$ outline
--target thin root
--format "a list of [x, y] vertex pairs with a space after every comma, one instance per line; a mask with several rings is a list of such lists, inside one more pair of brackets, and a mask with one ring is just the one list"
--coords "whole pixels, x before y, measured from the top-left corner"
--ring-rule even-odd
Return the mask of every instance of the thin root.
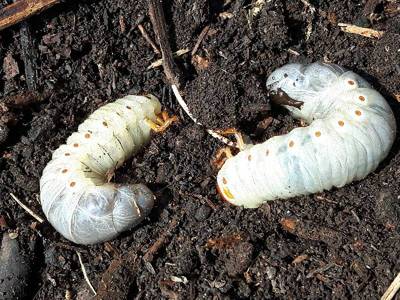
[[179, 117], [175, 116], [171, 116], [171, 118], [166, 111], [164, 111], [157, 115], [155, 120], [154, 121], [150, 119], [146, 118], [146, 122], [152, 130], [158, 133], [164, 132], [173, 122], [177, 122]]
[[82, 272], [84, 276], [84, 278], [90, 289], [94, 295], [97, 295], [96, 291], [91, 283], [89, 279], [84, 265], [82, 259], [80, 252], [76, 251], [81, 268]]
[[393, 299], [396, 294], [400, 288], [400, 273], [398, 273], [398, 274], [387, 290], [381, 298], [381, 300], [389, 300]]
[[23, 209], [33, 217], [40, 223], [42, 223], [45, 221], [35, 213], [28, 207], [23, 203], [12, 193], [10, 193], [10, 195]]

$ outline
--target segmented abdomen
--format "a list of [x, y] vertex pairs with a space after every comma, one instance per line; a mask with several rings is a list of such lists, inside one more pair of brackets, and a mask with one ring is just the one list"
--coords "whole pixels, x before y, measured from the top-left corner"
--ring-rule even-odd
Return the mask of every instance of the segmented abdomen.
[[139, 223], [150, 211], [154, 202], [154, 197], [151, 191], [145, 186], [141, 184], [132, 185], [128, 184], [121, 185], [108, 182], [116, 168], [122, 165], [125, 160], [137, 152], [150, 138], [150, 129], [145, 119], [155, 120], [161, 108], [158, 100], [151, 96], [127, 96], [101, 107], [89, 116], [68, 139], [66, 144], [61, 146], [53, 153], [53, 157], [44, 170], [40, 181], [41, 199], [42, 208], [50, 223], [66, 238], [76, 243], [85, 244], [91, 244], [108, 240]]
[[[362, 179], [375, 169], [387, 155], [394, 140], [396, 128], [393, 113], [384, 98], [359, 76], [352, 72], [347, 72], [338, 67], [326, 69], [329, 65], [316, 63], [311, 65], [314, 70], [320, 67], [330, 80], [329, 85], [316, 82], [312, 75], [307, 78], [307, 67], [303, 67], [302, 77], [298, 75], [301, 66], [297, 65], [293, 79], [293, 83], [300, 82], [298, 87], [287, 80], [290, 75], [291, 68], [287, 67], [282, 74], [281, 84], [279, 74], [273, 73], [279, 79], [273, 82], [272, 88], [282, 88], [289, 96], [296, 95], [295, 100], [304, 101], [304, 107], [298, 110], [289, 108], [294, 115], [310, 121], [310, 126], [297, 128], [285, 135], [274, 137], [261, 144], [251, 146], [234, 157], [227, 160], [218, 174], [218, 187], [223, 197], [232, 204], [248, 207], [257, 207], [267, 200], [282, 199], [319, 192], [344, 185], [353, 181]], [[313, 76], [322, 81], [324, 77]]]

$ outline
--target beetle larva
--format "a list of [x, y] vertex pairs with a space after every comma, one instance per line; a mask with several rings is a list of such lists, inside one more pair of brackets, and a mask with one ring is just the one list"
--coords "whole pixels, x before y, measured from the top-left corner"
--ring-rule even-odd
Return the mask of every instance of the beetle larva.
[[358, 75], [333, 64], [315, 63], [309, 65], [295, 64], [288, 64], [274, 71], [267, 80], [267, 88], [272, 91], [303, 105], [285, 105], [293, 117], [304, 120], [309, 126], [294, 129], [287, 134], [270, 138], [263, 143], [255, 145], [246, 145], [244, 150], [237, 155], [226, 160], [217, 177], [218, 189], [225, 200], [233, 204], [251, 208], [257, 207], [267, 200], [282, 199], [319, 192], [336, 187], [341, 187], [353, 181], [362, 179], [375, 169], [388, 154], [396, 134], [396, 125], [393, 113], [386, 101], [368, 82]]
[[109, 182], [115, 169], [122, 165], [125, 160], [137, 152], [143, 145], [149, 141], [152, 121], [160, 123], [160, 118], [156, 116], [161, 112], [161, 106], [159, 102], [154, 96], [147, 96], [127, 96], [101, 107], [90, 115], [67, 140], [66, 144], [59, 147], [53, 154], [52, 159], [44, 170], [40, 182], [40, 197], [43, 210], [51, 224], [66, 238], [78, 244], [91, 244], [109, 240], [116, 236], [121, 232], [129, 229], [141, 222], [149, 213], [154, 203], [154, 195], [144, 184], [114, 184]]

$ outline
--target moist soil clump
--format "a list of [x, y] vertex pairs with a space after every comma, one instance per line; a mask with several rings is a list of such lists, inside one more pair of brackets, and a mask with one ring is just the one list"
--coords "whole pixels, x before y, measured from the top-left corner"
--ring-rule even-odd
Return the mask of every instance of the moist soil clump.
[[[92, 294], [85, 281], [77, 253], [81, 255], [88, 277], [101, 299], [220, 298], [346, 298], [377, 299], [383, 294], [399, 271], [400, 223], [399, 137], [385, 162], [364, 180], [328, 192], [281, 201], [268, 202], [256, 210], [228, 206], [216, 193], [216, 170], [212, 163], [217, 150], [224, 146], [191, 121], [177, 103], [166, 83], [162, 68], [147, 68], [159, 58], [136, 27], [140, 23], [155, 41], [148, 14], [146, 1], [110, 0], [65, 1], [27, 21], [32, 46], [27, 53], [26, 34], [19, 24], [1, 32], [0, 67], [2, 78], [0, 86], [0, 111], [5, 118], [0, 120], [0, 236], [10, 235], [18, 241], [19, 256], [26, 257], [29, 267], [17, 274], [29, 274], [19, 298], [50, 299], [88, 299]], [[237, 1], [164, 1], [169, 36], [173, 51], [187, 48], [190, 52], [175, 59], [185, 78], [182, 93], [194, 116], [207, 128], [220, 129], [235, 127], [257, 142], [288, 131], [299, 125], [282, 109], [270, 103], [264, 87], [267, 76], [275, 69], [289, 62], [311, 62], [319, 60], [340, 64], [364, 76], [388, 101], [398, 120], [400, 89], [400, 23], [397, 4], [391, 1], [310, 1], [311, 7], [304, 1]], [[180, 122], [163, 134], [155, 134], [149, 145], [117, 171], [113, 181], [146, 183], [157, 195], [157, 205], [148, 218], [136, 228], [107, 243], [90, 246], [78, 246], [64, 239], [49, 225], [39, 223], [29, 215], [9, 196], [13, 193], [34, 211], [43, 216], [38, 198], [40, 176], [52, 154], [90, 113], [102, 105], [129, 93], [153, 93], [170, 113], [180, 116]], [[338, 26], [339, 22], [368, 26], [386, 32], [381, 39], [373, 39], [342, 32]], [[33, 85], [35, 93], [27, 103], [12, 102], [13, 97], [29, 91]], [[206, 25], [208, 29], [195, 54], [190, 54]], [[26, 66], [28, 60], [34, 65], [35, 75]], [[161, 241], [161, 246], [154, 250], [155, 241]]]

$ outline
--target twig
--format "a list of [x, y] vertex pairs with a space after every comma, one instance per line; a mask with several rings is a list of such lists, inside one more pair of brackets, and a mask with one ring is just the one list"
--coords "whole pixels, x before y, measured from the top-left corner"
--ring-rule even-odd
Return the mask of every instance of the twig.
[[2, 30], [17, 23], [26, 19], [35, 14], [39, 13], [44, 10], [45, 10], [58, 3], [61, 0], [21, 0], [8, 5], [0, 11], [0, 30]]
[[201, 32], [193, 49], [191, 53], [192, 56], [194, 56], [194, 55], [197, 51], [203, 40], [207, 33], [208, 33], [210, 26], [206, 26]]
[[172, 53], [169, 41], [167, 37], [166, 23], [164, 13], [162, 7], [162, 0], [148, 0], [149, 6], [149, 11], [150, 19], [157, 37], [161, 51], [163, 60], [164, 71], [166, 75], [168, 82], [172, 85], [180, 86], [180, 81], [181, 77], [173, 59]]
[[[163, 59], [159, 59], [150, 64], [152, 65], [150, 65], [147, 69], [151, 69], [156, 68], [163, 65]], [[177, 57], [178, 57], [183, 55], [189, 52], [189, 49], [185, 48], [179, 50], [172, 54]]]
[[10, 195], [23, 209], [38, 221], [39, 223], [43, 223], [45, 221], [35, 213], [23, 203], [12, 193], [10, 193]]
[[384, 33], [384, 31], [380, 31], [368, 28], [365, 28], [350, 24], [342, 23], [338, 23], [338, 25], [341, 29], [341, 30], [345, 32], [359, 35], [370, 38], [376, 38], [378, 39], [382, 37]]
[[32, 38], [31, 27], [29, 22], [25, 21], [21, 23], [20, 34], [20, 41], [22, 56], [24, 63], [25, 77], [27, 85], [29, 90], [34, 91], [37, 89], [37, 81], [35, 61], [36, 59], [36, 49], [33, 44]]
[[140, 24], [139, 23], [138, 28], [141, 33], [143, 37], [150, 45], [153, 49], [153, 51], [157, 54], [161, 54], [160, 50], [158, 48], [146, 31], [144, 27]]
[[97, 294], [89, 279], [84, 265], [82, 259], [81, 255], [77, 250], [76, 253], [78, 257], [82, 272], [84, 276], [84, 278], [92, 292], [95, 294], [93, 295], [97, 295]]
[[170, 234], [173, 232], [179, 223], [179, 221], [182, 217], [182, 215], [176, 215], [165, 230], [153, 245], [151, 246], [143, 257], [143, 260], [146, 262], [151, 263], [154, 258], [154, 256], [158, 251], [165, 243]]
[[400, 273], [398, 273], [398, 274], [394, 280], [381, 298], [381, 300], [389, 300], [393, 299], [393, 298], [400, 288]]

